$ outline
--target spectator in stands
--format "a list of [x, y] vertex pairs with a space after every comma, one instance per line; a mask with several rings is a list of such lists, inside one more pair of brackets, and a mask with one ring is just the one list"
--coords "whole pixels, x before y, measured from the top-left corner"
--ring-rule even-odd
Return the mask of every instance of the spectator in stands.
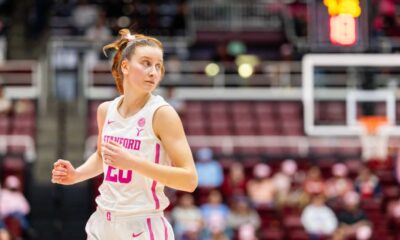
[[[392, 224], [394, 229], [398, 229], [400, 226], [400, 199], [395, 199], [397, 200], [393, 200], [388, 203], [386, 209], [386, 214], [389, 218], [391, 223]], [[400, 235], [400, 232], [398, 232], [399, 233]]]
[[235, 161], [230, 165], [229, 170], [228, 176], [225, 177], [222, 185], [221, 190], [225, 199], [232, 199], [234, 195], [235, 196], [242, 195], [246, 195], [246, 187], [247, 181], [244, 170], [243, 166], [240, 161]]
[[72, 1], [66, 0], [61, 0], [56, 2], [55, 2], [52, 8], [53, 14], [54, 16], [65, 17], [70, 17], [72, 14], [74, 7]]
[[360, 171], [355, 181], [355, 189], [358, 194], [360, 194], [361, 199], [380, 199], [382, 195], [382, 191], [380, 186], [379, 179], [376, 175], [374, 175], [368, 167], [364, 166], [363, 166]]
[[99, 11], [95, 25], [91, 26], [86, 30], [85, 34], [88, 39], [97, 43], [102, 44], [106, 41], [110, 39], [112, 36], [111, 30], [109, 28], [106, 23], [107, 19], [106, 16], [106, 12], [103, 10], [99, 10]]
[[16, 100], [16, 101], [14, 105], [13, 110], [13, 111], [15, 115], [26, 115], [33, 114], [34, 112], [34, 106], [32, 102], [28, 99], [23, 98]]
[[290, 17], [292, 18], [294, 25], [295, 30], [295, 34], [298, 36], [307, 36], [308, 24], [307, 10], [307, 6], [308, 5], [303, 2], [299, 1], [292, 1], [292, 3], [288, 6]]
[[209, 148], [200, 148], [196, 153], [196, 167], [198, 175], [198, 188], [215, 188], [221, 186], [224, 179], [222, 167], [221, 167], [220, 163], [213, 159], [213, 151]]
[[171, 82], [176, 83], [180, 82], [180, 81], [184, 80], [182, 74], [182, 63], [180, 59], [177, 55], [173, 54], [168, 57], [168, 61], [166, 61], [166, 70], [169, 74], [168, 73], [168, 78]]
[[398, 36], [397, 34], [399, 33], [398, 26], [396, 22], [397, 9], [395, 3], [395, 1], [391, 0], [373, 0], [371, 4], [374, 4], [376, 7], [371, 11], [376, 12], [373, 16], [375, 17], [373, 21], [373, 26], [372, 31], [373, 29], [375, 33], [382, 34], [385, 36]]
[[232, 207], [227, 219], [227, 223], [228, 227], [232, 229], [239, 234], [244, 231], [246, 232], [247, 238], [251, 238], [251, 236], [255, 236], [256, 231], [260, 228], [261, 224], [261, 220], [258, 212], [253, 209], [249, 200], [244, 196], [235, 196], [233, 202]]
[[304, 171], [298, 171], [297, 165], [295, 161], [291, 159], [287, 159], [282, 162], [281, 166], [280, 171], [274, 174], [273, 179], [276, 191], [276, 201], [278, 208], [282, 207], [286, 204], [288, 200], [294, 201], [298, 198], [293, 195], [298, 195], [298, 191], [295, 191], [297, 185], [301, 183], [304, 179]]
[[265, 207], [269, 208], [274, 207], [274, 199], [276, 191], [274, 183], [271, 177], [270, 178], [271, 171], [270, 167], [264, 163], [259, 163], [254, 167], [253, 172], [253, 178], [248, 181], [247, 188], [247, 192], [252, 202], [256, 208]]
[[186, 234], [186, 236], [191, 235], [189, 236], [197, 235], [201, 232], [202, 226], [202, 217], [200, 209], [194, 204], [194, 199], [192, 195], [187, 193], [185, 193], [180, 197], [178, 205], [174, 207], [171, 215], [173, 223], [175, 236], [177, 240], [184, 239]]
[[73, 9], [72, 14], [72, 21], [77, 35], [83, 35], [90, 27], [95, 25], [97, 17], [98, 17], [98, 10], [96, 6], [88, 3], [88, 0], [79, 0], [77, 6]]
[[365, 227], [370, 227], [370, 224], [366, 215], [363, 209], [359, 207], [360, 200], [360, 196], [355, 192], [353, 191], [346, 194], [344, 198], [344, 208], [338, 213], [339, 227], [335, 235], [335, 239], [347, 239], [347, 237], [355, 237], [360, 228], [362, 232]]
[[327, 196], [328, 200], [328, 204], [340, 204], [347, 193], [354, 190], [354, 187], [351, 179], [347, 177], [348, 171], [347, 166], [342, 163], [338, 163], [332, 166], [332, 173], [333, 177], [327, 180], [326, 184], [326, 188], [325, 195]]
[[12, 105], [11, 101], [5, 95], [4, 91], [4, 87], [2, 83], [0, 83], [0, 114], [8, 114], [10, 112]]
[[306, 231], [310, 236], [310, 240], [316, 240], [324, 238], [333, 234], [336, 229], [338, 225], [338, 221], [335, 214], [325, 203], [325, 198], [323, 194], [319, 194], [312, 197], [311, 204], [307, 205], [301, 215], [301, 221]]
[[93, 43], [93, 47], [86, 53], [85, 60], [89, 67], [94, 67], [99, 59], [105, 59], [105, 55], [104, 55], [102, 50], [101, 50], [103, 43], [110, 39], [112, 37], [112, 33], [110, 29], [106, 24], [107, 19], [106, 18], [106, 12], [103, 10], [99, 10], [98, 16], [95, 25], [91, 26], [87, 29], [85, 33], [85, 37]]
[[400, 36], [400, 5], [398, 4], [397, 4], [395, 10], [394, 22], [394, 26], [395, 30], [393, 29], [391, 29], [391, 32], [388, 32], [387, 36], [398, 37]]
[[160, 22], [161, 21], [160, 18], [159, 13], [160, 15], [160, 9], [158, 4], [150, 1], [147, 5], [147, 11], [145, 16], [142, 16], [141, 22], [142, 24], [142, 26], [144, 26], [150, 31], [152, 35], [158, 35], [162, 34], [160, 32], [161, 27]]
[[175, 89], [173, 86], [169, 86], [166, 88], [166, 92], [165, 99], [168, 103], [174, 107], [180, 116], [181, 116], [184, 114], [185, 110], [185, 101], [176, 97], [175, 93]]
[[228, 53], [227, 44], [224, 42], [222, 42], [217, 45], [215, 50], [214, 55], [212, 58], [213, 61], [225, 63], [230, 63], [234, 61], [234, 57]]
[[322, 176], [320, 168], [316, 166], [314, 166], [309, 169], [307, 173], [306, 178], [303, 185], [304, 190], [304, 194], [302, 197], [301, 202], [302, 200], [302, 205], [307, 204], [308, 204], [310, 200], [313, 196], [318, 195], [324, 193], [325, 187], [325, 182]]
[[203, 234], [206, 239], [212, 239], [211, 236], [219, 236], [217, 237], [226, 236], [224, 237], [231, 235], [230, 231], [227, 227], [227, 223], [226, 221], [230, 211], [228, 207], [222, 202], [222, 198], [221, 193], [217, 190], [212, 190], [209, 194], [207, 203], [203, 204], [200, 208], [204, 222], [204, 230]]
[[29, 223], [27, 219], [27, 215], [30, 211], [30, 206], [27, 200], [23, 194], [20, 190], [21, 185], [20, 180], [15, 176], [11, 175], [6, 178], [4, 186], [6, 187], [1, 191], [0, 204], [0, 216], [2, 220], [8, 217], [12, 217], [18, 220], [23, 230], [26, 232], [31, 231]]
[[176, 14], [174, 15], [171, 28], [172, 30], [172, 34], [175, 36], [183, 36], [188, 33], [186, 33], [186, 26], [188, 11], [187, 3], [185, 1], [181, 1], [178, 6], [178, 10]]

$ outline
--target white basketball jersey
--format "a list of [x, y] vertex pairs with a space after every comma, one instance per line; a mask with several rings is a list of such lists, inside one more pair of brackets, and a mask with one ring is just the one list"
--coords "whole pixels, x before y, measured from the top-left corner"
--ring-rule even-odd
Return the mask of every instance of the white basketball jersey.
[[[170, 165], [160, 140], [156, 137], [152, 127], [152, 121], [154, 113], [159, 107], [164, 106], [169, 104], [160, 96], [151, 95], [150, 98], [141, 110], [131, 117], [123, 118], [116, 109], [123, 96], [118, 97], [111, 102], [108, 109], [102, 132], [102, 143], [114, 141], [125, 147], [133, 155], [143, 161], [150, 161], [157, 164]], [[103, 182], [99, 189], [100, 195], [96, 198], [96, 202], [100, 208], [109, 211], [115, 211], [127, 213], [138, 214], [152, 213], [162, 211], [169, 205], [169, 201], [164, 192], [164, 185], [147, 177], [141, 175], [133, 170], [121, 170], [107, 165], [103, 163], [104, 177]]]

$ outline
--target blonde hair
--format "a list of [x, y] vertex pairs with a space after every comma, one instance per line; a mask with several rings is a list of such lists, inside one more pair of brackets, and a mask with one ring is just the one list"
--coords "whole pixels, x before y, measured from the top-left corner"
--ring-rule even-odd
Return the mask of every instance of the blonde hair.
[[[122, 60], [127, 59], [129, 60], [130, 58], [135, 52], [136, 47], [148, 46], [160, 48], [163, 52], [163, 46], [161, 42], [157, 39], [152, 37], [140, 34], [135, 34], [131, 35], [130, 31], [127, 29], [121, 29], [119, 32], [120, 38], [113, 42], [104, 46], [103, 51], [107, 57], [106, 50], [115, 48], [116, 52], [113, 58], [112, 70], [111, 71], [116, 84], [116, 88], [120, 94], [124, 94], [123, 83], [123, 75], [121, 69], [121, 64]], [[162, 78], [164, 75], [165, 69], [163, 64], [161, 68]]]

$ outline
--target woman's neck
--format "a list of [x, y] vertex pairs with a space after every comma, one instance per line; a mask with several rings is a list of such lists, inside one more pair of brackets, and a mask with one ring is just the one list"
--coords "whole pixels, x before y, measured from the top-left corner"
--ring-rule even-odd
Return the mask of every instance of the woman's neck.
[[144, 93], [146, 94], [136, 95], [131, 95], [125, 94], [119, 106], [118, 105], [118, 110], [123, 117], [127, 117], [131, 116], [135, 114], [141, 109], [143, 108], [146, 103], [149, 99], [151, 95], [150, 93]]

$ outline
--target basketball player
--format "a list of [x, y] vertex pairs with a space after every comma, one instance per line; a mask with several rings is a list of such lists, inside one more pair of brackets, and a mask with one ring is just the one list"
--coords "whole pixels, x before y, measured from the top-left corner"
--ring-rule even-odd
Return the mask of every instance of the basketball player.
[[157, 39], [139, 34], [131, 35], [127, 28], [120, 31], [121, 38], [110, 44], [105, 46], [104, 50], [112, 48], [117, 49], [113, 61], [112, 72], [117, 88], [121, 95], [112, 101], [102, 103], [98, 108], [97, 118], [99, 129], [97, 152], [93, 153], [84, 164], [75, 169], [69, 161], [60, 159], [55, 163], [52, 172], [52, 182], [57, 184], [68, 185], [80, 182], [104, 173], [103, 182], [99, 189], [100, 195], [96, 198], [97, 208], [86, 224], [86, 231], [89, 240], [94, 239], [106, 240], [111, 239], [145, 239], [149, 240], [158, 239], [174, 239], [171, 226], [163, 216], [163, 210], [168, 206], [169, 202], [163, 192], [164, 186], [188, 192], [193, 192], [197, 186], [198, 179], [191, 151], [189, 146], [178, 114], [162, 97], [153, 95], [152, 91], [156, 88], [164, 74], [163, 55], [163, 46]]

